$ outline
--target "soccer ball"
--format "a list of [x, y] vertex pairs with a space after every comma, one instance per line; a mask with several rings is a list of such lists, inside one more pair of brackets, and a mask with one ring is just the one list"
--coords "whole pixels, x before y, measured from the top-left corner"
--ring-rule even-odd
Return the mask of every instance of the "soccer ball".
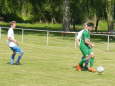
[[104, 67], [102, 66], [98, 66], [97, 68], [97, 72], [100, 73], [104, 72]]

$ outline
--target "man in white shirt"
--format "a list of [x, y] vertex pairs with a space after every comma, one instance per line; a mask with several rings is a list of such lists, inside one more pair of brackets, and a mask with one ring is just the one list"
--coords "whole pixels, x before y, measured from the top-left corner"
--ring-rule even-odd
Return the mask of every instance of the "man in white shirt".
[[9, 48], [13, 51], [13, 53], [11, 57], [10, 64], [14, 64], [15, 55], [18, 53], [19, 55], [16, 61], [16, 64], [20, 64], [20, 61], [24, 53], [19, 46], [18, 42], [17, 41], [16, 39], [15, 41], [14, 34], [14, 30], [12, 29], [15, 29], [16, 25], [16, 21], [11, 21], [10, 24], [11, 26], [8, 31], [8, 44]]

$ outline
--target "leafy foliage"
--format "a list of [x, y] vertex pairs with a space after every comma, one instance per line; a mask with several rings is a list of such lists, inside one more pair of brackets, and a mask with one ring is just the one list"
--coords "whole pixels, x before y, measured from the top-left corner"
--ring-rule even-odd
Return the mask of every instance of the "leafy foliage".
[[[30, 23], [38, 22], [43, 23], [41, 22], [48, 23], [62, 23], [63, 21], [64, 16], [62, 15], [67, 14], [68, 16], [68, 13], [65, 13], [64, 8], [64, 3], [63, 5], [64, 0], [0, 0], [0, 16], [6, 21], [14, 20], [14, 19], [18, 21], [19, 22], [32, 22]], [[97, 23], [101, 20], [113, 21], [113, 20], [115, 17], [115, 1], [113, 0], [69, 0], [69, 8], [70, 15], [69, 13], [70, 19], [70, 23], [73, 24], [71, 25], [80, 24], [89, 19], [95, 18], [95, 20]], [[111, 17], [112, 19], [112, 20], [110, 19]]]

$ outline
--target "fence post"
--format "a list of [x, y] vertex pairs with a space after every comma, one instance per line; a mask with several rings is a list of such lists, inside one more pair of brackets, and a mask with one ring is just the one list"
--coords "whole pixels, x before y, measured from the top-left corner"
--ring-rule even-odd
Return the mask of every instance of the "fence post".
[[0, 29], [0, 41], [1, 39], [1, 34], [2, 36], [1, 30], [1, 26]]
[[22, 27], [22, 40], [21, 40], [23, 44], [24, 40], [24, 29]]
[[107, 50], [109, 50], [110, 42], [110, 36], [108, 34], [107, 39]]
[[48, 46], [49, 39], [48, 35], [49, 37], [49, 31], [47, 31], [47, 33], [46, 44]]
[[75, 49], [76, 47], [76, 39], [77, 33], [75, 33]]

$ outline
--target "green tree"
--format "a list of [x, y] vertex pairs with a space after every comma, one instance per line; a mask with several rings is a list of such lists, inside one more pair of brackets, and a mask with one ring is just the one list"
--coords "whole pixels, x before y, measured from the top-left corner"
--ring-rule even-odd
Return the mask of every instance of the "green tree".
[[94, 19], [96, 27], [95, 26], [95, 31], [99, 30], [98, 29], [98, 25], [100, 20], [105, 19], [106, 19], [106, 1], [104, 0], [91, 0], [91, 7], [93, 11], [94, 15]]
[[113, 0], [107, 0], [107, 8], [106, 6], [107, 17], [108, 29], [108, 31], [112, 31], [113, 29], [114, 21], [114, 17], [115, 9], [114, 11], [115, 1]]

